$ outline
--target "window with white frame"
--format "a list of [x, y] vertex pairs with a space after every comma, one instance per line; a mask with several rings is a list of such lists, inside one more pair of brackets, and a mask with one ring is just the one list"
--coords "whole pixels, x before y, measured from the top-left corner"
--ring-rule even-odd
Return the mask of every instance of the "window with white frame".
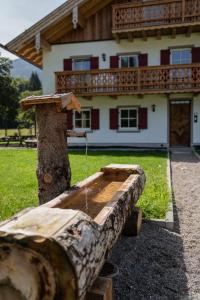
[[79, 129], [90, 130], [91, 128], [91, 109], [82, 109], [80, 113], [76, 111], [75, 110], [74, 117], [74, 127], [75, 129]]
[[171, 64], [190, 64], [192, 61], [192, 55], [191, 50], [190, 48], [187, 48], [183, 49], [171, 49]]
[[129, 54], [125, 55], [120, 55], [119, 57], [120, 63], [120, 67], [123, 68], [127, 68], [138, 67], [138, 55], [134, 54], [136, 55], [130, 55], [132, 54], [128, 55]]
[[138, 108], [134, 107], [124, 107], [119, 109], [120, 125], [120, 129], [123, 130], [137, 130], [138, 128]]
[[80, 71], [89, 70], [91, 69], [91, 65], [90, 58], [74, 58], [73, 61], [73, 70], [76, 71]]

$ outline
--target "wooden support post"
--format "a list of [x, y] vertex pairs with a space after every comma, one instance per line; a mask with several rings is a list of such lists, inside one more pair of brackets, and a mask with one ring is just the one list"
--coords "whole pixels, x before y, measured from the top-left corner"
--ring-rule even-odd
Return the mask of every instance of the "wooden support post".
[[112, 278], [108, 278], [98, 277], [91, 289], [88, 293], [86, 297], [86, 300], [113, 300], [113, 289]]
[[123, 229], [123, 234], [127, 236], [136, 236], [140, 234], [142, 223], [142, 210], [139, 208], [135, 208], [133, 212], [129, 218], [127, 220], [125, 224], [124, 231]]
[[36, 110], [38, 130], [38, 167], [37, 171], [38, 183], [38, 189], [39, 203], [42, 204], [47, 202], [51, 200], [57, 196], [70, 187], [70, 183], [71, 175], [70, 166], [67, 153], [67, 140], [66, 136], [67, 128], [67, 117], [66, 113], [57, 112], [55, 104], [44, 104], [42, 105], [37, 105]]

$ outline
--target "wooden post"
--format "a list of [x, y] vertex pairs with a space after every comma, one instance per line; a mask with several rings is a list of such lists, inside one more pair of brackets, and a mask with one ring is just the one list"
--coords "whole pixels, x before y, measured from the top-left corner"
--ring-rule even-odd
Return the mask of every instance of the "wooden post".
[[47, 202], [51, 200], [57, 196], [70, 187], [71, 173], [70, 169], [70, 165], [67, 152], [67, 139], [66, 135], [67, 129], [67, 117], [66, 113], [61, 113], [57, 112], [55, 104], [45, 104], [43, 105], [37, 105], [36, 110], [38, 129], [38, 166], [37, 170], [39, 203], [42, 204]]
[[141, 208], [135, 208], [131, 215], [126, 221], [125, 226], [123, 232], [124, 235], [127, 236], [135, 236], [139, 235], [140, 231], [141, 231], [142, 221], [142, 212]]
[[113, 287], [112, 278], [108, 278], [98, 277], [91, 289], [88, 293], [86, 297], [86, 300], [113, 300]]
[[38, 165], [37, 169], [38, 187], [39, 205], [43, 204], [51, 200], [66, 190], [70, 187], [71, 174], [70, 165], [67, 152], [67, 114], [63, 112], [63, 109], [75, 109], [80, 111], [80, 104], [72, 93], [68, 93], [70, 94], [39, 96], [31, 96], [21, 101], [22, 110], [26, 110], [33, 107], [36, 107], [36, 115], [38, 131]]

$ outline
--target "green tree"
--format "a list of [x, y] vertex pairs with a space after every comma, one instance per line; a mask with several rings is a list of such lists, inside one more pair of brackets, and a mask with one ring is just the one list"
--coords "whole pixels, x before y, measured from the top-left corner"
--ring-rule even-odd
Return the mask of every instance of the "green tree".
[[18, 110], [18, 106], [19, 106], [18, 102], [19, 96], [18, 90], [15, 82], [12, 78], [10, 72], [12, 65], [11, 61], [9, 59], [2, 57], [0, 57], [0, 121], [1, 127], [6, 128], [9, 126], [13, 126], [15, 122]]
[[29, 90], [32, 91], [36, 91], [41, 90], [41, 82], [38, 76], [37, 72], [32, 72], [29, 82]]
[[20, 94], [25, 91], [29, 90], [29, 80], [22, 78], [18, 77], [20, 78], [15, 78], [14, 80], [16, 85], [18, 89], [18, 91]]
[[[29, 128], [32, 126], [34, 126], [35, 130], [35, 136], [36, 134], [36, 118], [35, 109], [33, 108], [26, 111], [22, 111], [20, 107], [18, 115], [18, 120], [19, 128]], [[20, 100], [24, 99], [30, 96], [38, 96], [42, 94], [42, 91], [27, 91], [29, 90], [22, 92], [20, 96]]]

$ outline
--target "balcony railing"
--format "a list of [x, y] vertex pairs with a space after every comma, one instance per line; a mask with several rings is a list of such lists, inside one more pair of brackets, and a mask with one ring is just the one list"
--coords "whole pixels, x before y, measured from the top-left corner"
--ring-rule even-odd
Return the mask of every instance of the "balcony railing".
[[144, 94], [185, 92], [200, 92], [200, 64], [188, 65], [178, 65], [164, 66], [117, 69], [110, 69], [98, 70], [69, 72], [56, 72], [56, 88], [58, 93], [73, 92], [77, 95], [82, 96], [107, 95], [113, 95]]
[[195, 24], [200, 22], [200, 0], [165, 0], [163, 1], [157, 0], [153, 1], [138, 3], [133, 3], [121, 4], [113, 5], [113, 33], [130, 32], [145, 30], [146, 28], [161, 27], [174, 27], [186, 24]]

